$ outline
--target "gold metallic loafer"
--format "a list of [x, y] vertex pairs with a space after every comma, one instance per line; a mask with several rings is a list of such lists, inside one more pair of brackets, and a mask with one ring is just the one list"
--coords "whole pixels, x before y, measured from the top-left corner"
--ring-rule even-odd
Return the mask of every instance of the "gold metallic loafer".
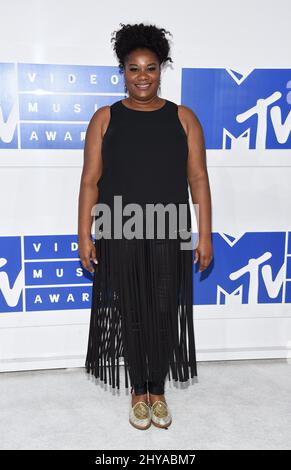
[[151, 419], [153, 424], [158, 427], [167, 429], [170, 425], [172, 421], [172, 417], [171, 412], [168, 406], [164, 401], [158, 400], [151, 405], [152, 414], [152, 418]]
[[148, 404], [143, 401], [138, 401], [134, 406], [130, 405], [129, 418], [129, 422], [136, 428], [142, 430], [148, 429], [151, 425], [151, 408]]

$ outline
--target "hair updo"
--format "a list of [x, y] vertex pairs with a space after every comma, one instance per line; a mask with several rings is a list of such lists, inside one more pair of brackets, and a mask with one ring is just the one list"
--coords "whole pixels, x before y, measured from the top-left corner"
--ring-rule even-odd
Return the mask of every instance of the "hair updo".
[[169, 61], [172, 63], [174, 61], [169, 56], [170, 47], [169, 42], [165, 35], [169, 33], [172, 37], [171, 33], [163, 28], [157, 28], [155, 25], [133, 24], [134, 25], [119, 23], [123, 27], [111, 34], [117, 33], [111, 38], [111, 42], [114, 42], [113, 48], [119, 61], [119, 69], [121, 73], [123, 73], [127, 56], [134, 50], [138, 48], [148, 48], [157, 55], [160, 66]]

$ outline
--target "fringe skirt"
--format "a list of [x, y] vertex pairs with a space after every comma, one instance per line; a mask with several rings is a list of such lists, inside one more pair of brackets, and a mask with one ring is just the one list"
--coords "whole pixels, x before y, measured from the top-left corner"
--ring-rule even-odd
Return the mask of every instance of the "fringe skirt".
[[193, 318], [193, 249], [181, 249], [181, 236], [174, 239], [112, 239], [101, 238], [95, 240], [96, 252], [98, 263], [95, 267], [92, 290], [92, 300], [87, 352], [85, 364], [86, 371], [115, 388], [120, 388], [120, 368], [124, 367], [125, 388], [138, 383], [164, 380], [168, 374], [168, 380], [184, 382], [197, 375], [197, 370]]

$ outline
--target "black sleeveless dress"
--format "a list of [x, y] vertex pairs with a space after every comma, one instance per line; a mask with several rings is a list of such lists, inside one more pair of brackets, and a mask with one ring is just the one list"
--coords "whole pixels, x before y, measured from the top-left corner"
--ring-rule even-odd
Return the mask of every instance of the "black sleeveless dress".
[[110, 207], [113, 221], [116, 208], [113, 201], [116, 196], [122, 197], [122, 209], [126, 204], [135, 203], [144, 208], [148, 204], [176, 205], [178, 218], [180, 206], [186, 207], [187, 217], [186, 225], [177, 227], [175, 239], [170, 237], [169, 218], [166, 218], [164, 237], [160, 239], [157, 234], [158, 220], [154, 222], [154, 237], [145, 238], [145, 230], [142, 238], [113, 237], [113, 228], [110, 237], [106, 238], [104, 228], [98, 231], [100, 238], [95, 234], [95, 244], [98, 263], [95, 267], [92, 291], [92, 302], [87, 351], [85, 365], [86, 371], [115, 388], [120, 388], [121, 365], [124, 366], [125, 387], [141, 384], [148, 380], [155, 382], [168, 378], [183, 382], [197, 375], [193, 319], [193, 249], [181, 249], [181, 241], [189, 241], [182, 232], [188, 231], [192, 240], [187, 173], [187, 162], [188, 150], [187, 137], [178, 116], [178, 105], [166, 99], [162, 108], [152, 111], [141, 111], [130, 109], [119, 100], [110, 106], [111, 118], [102, 143], [103, 173], [97, 184], [99, 191], [98, 206], [104, 204]]

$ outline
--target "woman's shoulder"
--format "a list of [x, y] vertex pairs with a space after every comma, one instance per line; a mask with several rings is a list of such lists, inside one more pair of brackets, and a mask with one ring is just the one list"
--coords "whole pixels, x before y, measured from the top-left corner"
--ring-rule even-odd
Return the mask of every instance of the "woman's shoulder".
[[191, 125], [197, 126], [199, 127], [202, 125], [201, 124], [197, 115], [191, 108], [185, 105], [179, 104], [181, 105], [177, 105], [178, 107], [178, 111], [179, 117], [180, 117], [187, 123], [187, 127]]
[[105, 133], [110, 120], [111, 113], [110, 112], [110, 105], [105, 105], [97, 109], [91, 117], [88, 125], [87, 132], [92, 130], [96, 133], [100, 132], [103, 137]]

